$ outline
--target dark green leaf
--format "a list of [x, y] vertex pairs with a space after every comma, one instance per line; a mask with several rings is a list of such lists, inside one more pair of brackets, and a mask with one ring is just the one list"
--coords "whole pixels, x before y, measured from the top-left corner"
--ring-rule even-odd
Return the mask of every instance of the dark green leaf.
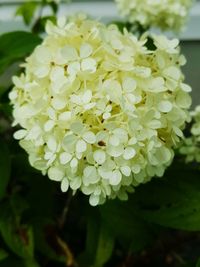
[[29, 266], [25, 266], [23, 262], [24, 261], [18, 260], [20, 259], [15, 258], [12, 256], [11, 256], [7, 258], [1, 262], [0, 266], [3, 267], [27, 267]]
[[183, 167], [177, 170], [172, 167], [167, 173], [166, 176], [160, 179], [154, 180], [144, 186], [139, 187], [136, 192], [132, 197], [132, 202], [138, 206], [139, 213], [147, 220], [154, 223], [169, 227], [186, 230], [200, 230], [200, 172], [197, 170], [193, 170], [188, 168], [183, 170]]
[[10, 249], [17, 255], [20, 257], [27, 259], [28, 258], [33, 258], [33, 235], [32, 228], [24, 225], [18, 225], [10, 218], [1, 218], [0, 225], [0, 231], [4, 241], [9, 248]]
[[48, 3], [48, 4], [52, 10], [54, 14], [55, 16], [58, 11], [58, 4], [54, 3], [56, 2], [50, 2], [52, 3]]
[[102, 206], [101, 209], [102, 218], [112, 234], [116, 236], [116, 238], [120, 241], [124, 240], [127, 245], [127, 243], [131, 244], [131, 248], [133, 251], [137, 251], [145, 247], [151, 240], [154, 234], [154, 230], [152, 226], [146, 223], [140, 218], [138, 213], [137, 213], [133, 203], [129, 199], [129, 201], [124, 202], [117, 200], [113, 201], [110, 201]]
[[39, 44], [42, 42], [41, 38], [29, 32], [17, 31], [18, 32], [14, 32], [6, 33], [0, 36], [0, 73], [4, 72], [8, 66], [17, 61], [24, 58], [26, 56], [30, 53], [31, 53], [34, 48]]
[[114, 247], [114, 237], [107, 227], [106, 228], [104, 224], [102, 224], [100, 229], [100, 233], [98, 238], [97, 249], [96, 253], [94, 266], [98, 267], [102, 266], [111, 258]]
[[24, 3], [18, 7], [17, 12], [16, 10], [16, 15], [22, 16], [25, 24], [28, 25], [30, 24], [34, 16], [34, 14], [38, 5], [38, 3], [34, 2], [26, 2]]
[[[0, 73], [0, 97], [4, 95], [4, 93], [10, 89], [12, 85], [12, 76], [16, 75], [17, 73], [20, 69], [19, 65], [20, 61], [19, 62], [15, 62], [15, 63], [11, 65], [7, 68], [5, 70], [1, 75]], [[8, 104], [9, 103], [8, 99], [5, 99], [8, 101], [4, 104]], [[11, 105], [9, 105], [9, 109], [11, 109]], [[0, 105], [0, 109], [2, 109], [1, 107]], [[2, 103], [1, 104], [2, 106]]]
[[114, 237], [112, 233], [110, 233], [109, 229], [103, 223], [100, 218], [97, 210], [93, 210], [86, 220], [88, 220], [87, 227], [87, 231], [86, 248], [85, 252], [81, 255], [80, 260], [80, 265], [83, 266], [101, 267], [102, 266], [109, 260], [112, 254], [114, 246]]
[[0, 250], [0, 261], [1, 261], [7, 258], [8, 256], [8, 254], [5, 250], [1, 249]]
[[38, 263], [33, 259], [27, 259], [29, 260], [24, 260], [24, 266], [27, 267], [40, 267]]
[[196, 267], [200, 267], [200, 257], [197, 263]]
[[50, 21], [48, 20], [52, 21], [55, 25], [56, 21], [56, 17], [54, 16], [45, 16], [43, 17], [38, 19], [34, 25], [32, 31], [35, 33], [43, 33], [45, 30], [45, 28], [47, 21]]
[[[35, 249], [45, 256], [49, 259], [60, 262], [64, 262], [66, 261], [66, 257], [60, 254], [55, 250], [56, 246], [54, 239], [55, 238], [54, 233], [52, 230], [54, 226], [54, 222], [50, 219], [46, 217], [37, 217], [39, 218], [35, 218], [32, 222], [34, 232], [35, 244]], [[51, 242], [52, 243], [54, 243], [55, 248], [53, 249]]]
[[6, 144], [5, 141], [4, 141], [0, 139], [0, 199], [4, 197], [9, 180], [10, 177], [11, 163], [10, 155]]
[[13, 216], [17, 217], [22, 215], [29, 207], [29, 206], [26, 200], [18, 194], [12, 194], [14, 195], [10, 196], [9, 200], [9, 204], [11, 211], [12, 209], [13, 215]]

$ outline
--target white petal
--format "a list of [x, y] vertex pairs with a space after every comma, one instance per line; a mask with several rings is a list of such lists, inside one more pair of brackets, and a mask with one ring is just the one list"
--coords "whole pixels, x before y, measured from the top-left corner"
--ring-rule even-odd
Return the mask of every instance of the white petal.
[[106, 120], [111, 117], [111, 113], [109, 112], [105, 112], [103, 115], [103, 119]]
[[99, 196], [97, 195], [92, 194], [89, 199], [89, 202], [91, 206], [97, 206], [99, 203]]
[[86, 58], [90, 56], [92, 54], [93, 50], [92, 46], [86, 43], [82, 45], [81, 44], [80, 53], [80, 57], [82, 58]]
[[54, 97], [52, 100], [52, 105], [54, 109], [59, 110], [63, 109], [66, 105], [67, 103], [66, 104], [66, 99], [62, 97]]
[[131, 92], [135, 90], [136, 88], [136, 81], [134, 79], [130, 78], [126, 78], [123, 82], [123, 89], [127, 92]]
[[128, 166], [123, 166], [122, 168], [121, 166], [121, 171], [123, 174], [124, 175], [128, 177], [129, 175], [130, 177], [131, 172], [131, 168]]
[[82, 97], [80, 95], [72, 94], [70, 97], [71, 102], [75, 104], [80, 105], [82, 104]]
[[113, 146], [109, 145], [107, 148], [107, 152], [110, 156], [117, 157], [121, 156], [123, 154], [124, 150], [124, 146], [122, 145], [117, 146]]
[[80, 122], [75, 122], [71, 125], [71, 129], [74, 133], [79, 134], [81, 133], [84, 128], [83, 124]]
[[84, 92], [84, 93], [81, 100], [82, 100], [82, 103], [86, 104], [90, 102], [92, 98], [92, 94], [91, 90], [86, 90], [86, 92]]
[[162, 101], [158, 104], [158, 109], [162, 112], [166, 113], [171, 111], [173, 107], [172, 103], [170, 101], [164, 100]]
[[56, 82], [59, 83], [60, 77], [61, 79], [64, 75], [64, 68], [62, 67], [57, 66], [53, 68], [51, 72], [50, 77], [51, 80]]
[[131, 147], [127, 147], [124, 152], [123, 157], [124, 159], [128, 160], [132, 158], [136, 155], [136, 153], [135, 149]]
[[63, 141], [62, 146], [65, 151], [70, 151], [74, 148], [75, 144], [77, 141], [77, 136], [76, 136], [72, 134], [70, 135], [68, 135], [63, 138]]
[[52, 120], [48, 120], [44, 125], [44, 129], [46, 132], [51, 131], [55, 124], [56, 123]]
[[54, 109], [50, 107], [49, 109], [48, 107], [47, 113], [50, 119], [52, 120], [56, 120], [56, 113]]
[[102, 164], [104, 163], [106, 159], [106, 155], [104, 151], [102, 150], [96, 150], [93, 155], [94, 159], [97, 163], [101, 165]]
[[43, 45], [39, 46], [38, 46], [35, 51], [35, 55], [38, 62], [46, 64], [50, 63], [50, 62], [52, 58], [51, 52], [49, 48], [48, 50], [48, 47], [42, 46]]
[[120, 144], [120, 140], [119, 139], [116, 135], [112, 135], [109, 140], [109, 143], [114, 146], [118, 146]]
[[25, 137], [27, 133], [27, 130], [21, 129], [22, 130], [18, 130], [18, 131], [14, 133], [14, 138], [18, 140], [19, 140]]
[[66, 24], [67, 20], [66, 16], [61, 16], [57, 18], [59, 19], [57, 21], [58, 27], [63, 28]]
[[76, 177], [72, 178], [72, 180], [70, 182], [70, 186], [72, 190], [78, 190], [76, 189], [80, 188], [81, 184], [81, 180], [80, 177]]
[[57, 142], [55, 138], [53, 137], [49, 137], [49, 139], [47, 141], [47, 145], [50, 151], [51, 151], [55, 152], [57, 148]]
[[77, 76], [76, 75], [80, 70], [80, 63], [78, 62], [74, 62], [70, 64], [69, 63], [67, 70], [68, 74], [69, 74], [73, 76]]
[[49, 151], [44, 154], [44, 159], [47, 160], [51, 159], [54, 155], [54, 152], [49, 152]]
[[11, 100], [15, 100], [18, 96], [18, 92], [15, 90], [16, 91], [11, 91], [9, 94], [9, 99]]
[[95, 60], [91, 58], [86, 58], [88, 59], [83, 59], [81, 63], [81, 69], [84, 71], [95, 72], [96, 70], [96, 64], [97, 64]]
[[67, 192], [69, 187], [69, 182], [67, 178], [64, 178], [61, 183], [61, 191], [63, 192]]
[[104, 179], [109, 180], [110, 176], [112, 175], [112, 171], [108, 170], [103, 167], [99, 167], [98, 170], [99, 175]]
[[129, 93], [129, 94], [126, 95], [126, 98], [129, 103], [133, 104], [137, 102], [137, 97], [136, 99], [135, 95]]
[[38, 67], [34, 72], [34, 74], [39, 78], [43, 78], [47, 76], [50, 70], [50, 67], [46, 65], [45, 65]]
[[62, 48], [61, 53], [61, 54], [66, 61], [67, 62], [74, 61], [78, 59], [78, 55], [77, 50], [73, 47], [66, 45], [66, 46]]
[[60, 163], [64, 165], [65, 164], [66, 164], [72, 159], [72, 155], [70, 153], [64, 152], [60, 154]]
[[72, 169], [77, 168], [78, 164], [78, 160], [75, 158], [74, 157], [70, 163], [70, 165]]
[[51, 167], [48, 171], [48, 175], [51, 180], [57, 181], [61, 181], [63, 179], [64, 175], [65, 175], [63, 170], [62, 170], [58, 167]]
[[115, 135], [119, 138], [121, 143], [126, 143], [128, 140], [128, 135], [127, 131], [121, 128], [116, 128], [116, 130], [115, 128], [113, 132], [114, 134]]
[[181, 89], [186, 92], [191, 92], [192, 90], [192, 89], [189, 85], [182, 83], [181, 85]]
[[86, 142], [90, 144], [94, 144], [96, 141], [96, 137], [94, 133], [90, 131], [86, 132], [85, 132], [82, 137]]
[[97, 183], [100, 178], [95, 167], [93, 166], [88, 166], [84, 169], [83, 176], [84, 174], [83, 178], [83, 182], [86, 186], [88, 185]]
[[69, 111], [68, 111], [61, 113], [59, 116], [59, 120], [66, 121], [70, 120], [71, 118], [71, 112]]
[[77, 144], [76, 145], [76, 152], [78, 153], [82, 153], [86, 151], [87, 149], [87, 145], [85, 141], [83, 140], [78, 140]]
[[121, 172], [119, 170], [115, 170], [114, 172], [113, 170], [111, 177], [110, 175], [109, 181], [111, 185], [117, 185], [121, 182], [122, 176]]
[[93, 108], [96, 104], [97, 103], [91, 103], [84, 105], [84, 109], [87, 110], [89, 110]]

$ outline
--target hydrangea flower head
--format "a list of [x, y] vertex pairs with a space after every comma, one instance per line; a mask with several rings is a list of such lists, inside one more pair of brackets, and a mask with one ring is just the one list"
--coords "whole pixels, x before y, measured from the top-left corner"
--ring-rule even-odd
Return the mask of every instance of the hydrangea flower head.
[[117, 4], [119, 10], [122, 16], [126, 18], [130, 23], [138, 23], [145, 28], [154, 26], [163, 29], [161, 30], [166, 30], [179, 31], [182, 29], [186, 22], [188, 15], [190, 7], [192, 6], [193, 0], [115, 0]]
[[190, 131], [190, 136], [184, 139], [183, 142], [180, 147], [180, 153], [186, 157], [186, 163], [193, 162], [197, 161], [196, 162], [200, 163], [200, 106], [197, 106], [194, 111], [190, 112], [192, 124]]
[[90, 196], [89, 200], [91, 205], [102, 203], [108, 198], [114, 198], [127, 199], [127, 192], [132, 192], [135, 186], [148, 181], [154, 176], [162, 176], [166, 167], [170, 164], [173, 158], [173, 147], [179, 142], [188, 114], [187, 110], [191, 102], [189, 94], [190, 87], [183, 83], [184, 78], [180, 66], [185, 62], [184, 57], [179, 55], [178, 40], [169, 40], [164, 36], [154, 36], [155, 51], [147, 50], [145, 38], [139, 40], [130, 33], [126, 31], [122, 34], [115, 25], [108, 26], [80, 15], [67, 21], [61, 17], [56, 25], [49, 22], [46, 27], [47, 35], [43, 41], [26, 60], [24, 73], [19, 77], [13, 77], [15, 86], [9, 95], [13, 106], [14, 125], [20, 125], [22, 129], [18, 130], [15, 134], [15, 138], [20, 140], [20, 145], [27, 151], [31, 165], [45, 174], [52, 180], [61, 182], [61, 188], [64, 193], [70, 187], [74, 192], [79, 189], [85, 194]]

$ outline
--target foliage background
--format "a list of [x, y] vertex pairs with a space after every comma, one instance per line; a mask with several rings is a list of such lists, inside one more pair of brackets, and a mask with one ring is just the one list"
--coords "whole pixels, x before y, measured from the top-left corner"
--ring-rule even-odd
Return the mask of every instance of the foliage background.
[[[22, 150], [12, 136], [14, 131], [11, 126], [12, 122], [12, 113], [8, 98], [8, 93], [12, 86], [11, 76], [20, 72], [19, 63], [42, 41], [41, 37], [46, 19], [55, 20], [58, 5], [50, 4], [52, 15], [47, 17], [39, 16], [33, 17], [34, 12], [38, 9], [37, 5], [27, 2], [18, 8], [17, 14], [23, 17], [25, 23], [32, 26], [29, 32], [20, 31], [7, 33], [0, 36], [0, 267], [56, 267], [62, 266], [99, 267], [103, 266], [116, 267], [142, 266], [157, 267], [173, 266], [200, 267], [200, 169], [196, 164], [184, 165], [183, 159], [177, 156], [173, 164], [162, 179], [155, 179], [150, 183], [140, 186], [127, 202], [116, 201], [109, 201], [105, 205], [94, 208], [90, 207], [87, 198], [80, 193], [72, 196], [71, 192], [61, 193], [58, 185], [31, 168], [28, 162], [26, 153]], [[191, 57], [200, 57], [199, 53], [195, 54], [190, 47], [185, 46], [183, 51]], [[197, 67], [190, 63], [186, 70], [195, 77], [199, 75], [195, 72]], [[44, 0], [42, 5], [49, 5]], [[189, 45], [197, 46], [196, 42]]]

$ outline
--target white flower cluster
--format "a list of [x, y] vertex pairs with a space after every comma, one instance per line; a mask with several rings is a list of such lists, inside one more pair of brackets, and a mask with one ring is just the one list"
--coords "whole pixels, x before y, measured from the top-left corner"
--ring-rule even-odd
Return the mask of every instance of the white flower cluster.
[[163, 29], [161, 30], [166, 30], [179, 31], [182, 29], [186, 22], [188, 15], [190, 7], [192, 6], [193, 0], [115, 0], [117, 4], [119, 10], [122, 16], [126, 18], [131, 23], [138, 23], [145, 28], [154, 26]]
[[12, 78], [15, 85], [10, 95], [11, 102], [14, 107], [14, 125], [19, 124], [23, 129], [17, 131], [14, 135], [16, 139], [20, 139], [20, 145], [28, 152], [30, 164], [48, 175], [50, 179], [61, 182], [61, 188], [64, 193], [69, 187], [75, 192], [78, 188], [85, 194], [90, 196], [90, 205], [96, 205], [102, 203], [108, 198], [114, 198], [127, 199], [127, 192], [131, 192], [138, 184], [148, 182], [152, 176], [162, 176], [166, 167], [170, 164], [173, 158], [173, 147], [179, 142], [185, 122], [188, 116], [187, 110], [191, 103], [191, 99], [189, 95], [190, 87], [182, 82], [184, 78], [180, 68], [185, 61], [184, 57], [179, 55], [178, 40], [169, 40], [163, 36], [154, 36], [154, 43], [156, 47], [154, 51], [148, 50], [145, 38], [139, 40], [126, 30], [123, 35], [115, 25], [105, 26], [99, 22], [87, 19], [83, 14], [66, 21], [63, 17], [59, 19], [56, 26], [49, 22], [46, 27], [47, 35], [42, 44], [38, 46], [24, 64], [25, 72], [19, 77]]
[[183, 140], [183, 142], [180, 147], [180, 153], [186, 157], [186, 162], [200, 162], [200, 106], [197, 106], [195, 110], [191, 112], [191, 116], [192, 124], [190, 132], [191, 135]]

